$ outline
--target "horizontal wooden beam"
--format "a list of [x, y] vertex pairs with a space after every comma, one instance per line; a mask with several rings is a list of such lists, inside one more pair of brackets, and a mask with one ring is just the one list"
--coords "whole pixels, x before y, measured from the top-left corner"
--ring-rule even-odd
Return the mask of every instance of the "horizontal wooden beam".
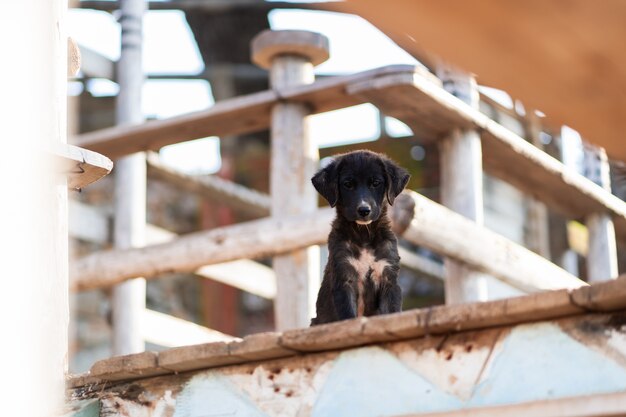
[[216, 176], [194, 176], [185, 174], [167, 166], [160, 161], [158, 155], [152, 152], [147, 152], [148, 173], [149, 177], [164, 181], [182, 190], [188, 191], [215, 202], [218, 202], [255, 217], [264, 217], [269, 215], [270, 211], [271, 200], [269, 195], [243, 186]]
[[498, 234], [480, 226], [463, 216], [414, 192], [405, 192], [395, 200], [393, 213], [394, 225], [398, 234], [411, 243], [425, 247], [437, 253], [468, 265], [474, 269], [493, 275], [508, 284], [525, 292], [532, 292], [564, 288], [578, 288], [587, 284], [546, 259]]
[[171, 272], [192, 272], [205, 265], [232, 261], [240, 259], [250, 259], [266, 257], [321, 243], [325, 241], [330, 230], [330, 224], [334, 214], [331, 209], [319, 210], [315, 215], [278, 219], [268, 218], [182, 236], [171, 242], [126, 250], [112, 250], [91, 254], [75, 262], [72, 266], [70, 287], [75, 290], [83, 290], [107, 287], [138, 276], [153, 278], [160, 274]]
[[626, 240], [626, 203], [586, 178], [566, 167], [560, 162], [449, 93], [419, 74], [401, 73], [357, 83], [348, 87], [348, 92], [357, 95], [379, 107], [384, 113], [402, 120], [413, 129], [417, 137], [430, 140], [438, 140], [452, 128], [475, 129], [481, 133], [484, 169], [489, 173], [511, 184], [557, 211], [573, 219], [581, 219], [590, 214], [606, 212], [613, 216], [616, 232], [622, 240]]
[[[276, 292], [276, 282], [272, 269], [258, 262], [243, 259], [219, 264], [203, 266], [192, 272], [196, 276], [220, 282], [267, 299], [273, 299]], [[102, 210], [72, 199], [69, 203], [69, 233], [71, 237], [90, 242], [106, 245], [111, 243], [111, 226], [113, 219]], [[146, 224], [146, 244], [153, 245], [172, 241], [178, 238], [177, 234], [151, 224]]]
[[[272, 269], [260, 263], [244, 259], [210, 265], [204, 265], [192, 272], [196, 276], [220, 282], [266, 299], [273, 299], [276, 293], [276, 278]], [[102, 210], [72, 199], [69, 203], [69, 236], [91, 242], [105, 245], [110, 243], [111, 233], [110, 227], [113, 219], [106, 215]], [[403, 248], [399, 248], [401, 259], [401, 264], [405, 267], [438, 279], [443, 279], [443, 265], [425, 257], [411, 252]], [[178, 238], [177, 234], [151, 224], [146, 224], [146, 243], [151, 245], [170, 242]]]
[[[82, 290], [107, 287], [138, 276], [150, 278], [169, 272], [192, 272], [203, 266], [243, 259], [251, 259], [271, 256], [326, 242], [334, 212], [330, 209], [322, 209], [310, 215], [278, 219], [268, 218], [186, 235], [170, 242], [127, 250], [113, 250], [91, 254], [75, 262], [71, 267], [71, 289]], [[419, 245], [493, 275], [513, 286], [528, 292], [559, 288], [576, 288], [587, 284], [557, 266], [526, 249], [413, 192], [406, 192], [397, 199], [392, 211], [395, 228], [402, 237], [415, 244]]]
[[380, 68], [351, 75], [326, 78], [307, 85], [265, 91], [221, 101], [206, 110], [162, 120], [150, 121], [136, 126], [118, 126], [80, 135], [73, 140], [79, 146], [99, 152], [113, 159], [140, 151], [155, 150], [167, 145], [210, 136], [219, 136], [234, 135], [269, 129], [270, 113], [273, 106], [280, 101], [288, 100], [307, 103], [313, 113], [319, 113], [364, 103], [363, 100], [346, 93], [345, 89], [348, 84], [392, 73], [414, 71], [416, 67], [404, 65], [394, 65]]

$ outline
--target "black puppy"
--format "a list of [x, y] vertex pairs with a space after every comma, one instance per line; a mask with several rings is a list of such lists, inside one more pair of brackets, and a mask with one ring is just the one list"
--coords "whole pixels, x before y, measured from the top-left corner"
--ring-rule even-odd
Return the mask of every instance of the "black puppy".
[[317, 317], [312, 319], [311, 326], [362, 316], [368, 316], [401, 311], [402, 296], [397, 281], [400, 259], [397, 249], [397, 242], [387, 215], [387, 204], [393, 204], [395, 197], [401, 193], [410, 178], [409, 174], [385, 156], [368, 151], [357, 151], [335, 156], [332, 162], [315, 174], [311, 181], [315, 188], [337, 212], [328, 240], [329, 258], [316, 302]]

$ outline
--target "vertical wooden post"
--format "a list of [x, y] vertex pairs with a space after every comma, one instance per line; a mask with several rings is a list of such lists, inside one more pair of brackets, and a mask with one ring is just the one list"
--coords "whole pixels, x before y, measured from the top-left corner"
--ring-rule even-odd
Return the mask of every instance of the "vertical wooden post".
[[[307, 119], [310, 111], [305, 103], [282, 102], [274, 106], [272, 113], [271, 138], [271, 170], [270, 187], [272, 199], [271, 215], [277, 217], [313, 212], [317, 206], [317, 195], [309, 180], [317, 168], [319, 157], [317, 145], [311, 141], [308, 134]], [[275, 89], [301, 84], [308, 84], [314, 81], [313, 67], [327, 59], [329, 55], [328, 38], [316, 33], [303, 31], [264, 31], [254, 38], [252, 44], [252, 59], [257, 65], [270, 70], [270, 85]], [[277, 295], [275, 299], [275, 316], [276, 328], [280, 331], [293, 328], [308, 326], [314, 309], [315, 295], [319, 282], [319, 247], [313, 247], [273, 258], [273, 265], [277, 278]]]
[[[122, 0], [120, 22], [122, 31], [121, 42], [121, 54], [117, 72], [120, 91], [117, 99], [116, 118], [118, 125], [142, 123], [143, 119], [141, 108], [141, 96], [144, 76], [142, 69], [142, 23], [146, 5], [145, 0]], [[146, 162], [144, 153], [137, 153], [120, 159], [116, 162], [115, 175], [115, 210], [114, 243], [116, 248], [130, 248], [144, 245], [146, 216]], [[145, 308], [145, 279], [138, 278], [113, 287], [112, 303], [113, 331], [113, 354], [118, 355], [134, 353], [143, 351], [145, 346], [140, 329], [140, 319]]]
[[[482, 225], [483, 221], [483, 193], [482, 152], [480, 135], [475, 131], [454, 130], [449, 137], [440, 142], [441, 174], [441, 198], [443, 205]], [[445, 259], [445, 295], [447, 304], [453, 304], [476, 301], [483, 301], [487, 299], [487, 282], [484, 274], [473, 271], [463, 264], [449, 259]], [[449, 67], [442, 65], [437, 69], [437, 74], [442, 80], [445, 89], [452, 94], [474, 107], [478, 108], [479, 96], [476, 80], [471, 75], [465, 74]]]
[[[614, 225], [610, 215], [606, 213], [594, 213], [586, 217], [586, 224], [588, 231], [587, 278], [589, 282], [594, 282], [607, 280], [616, 278], [618, 274], [618, 264]], [[610, 175], [610, 167], [606, 153], [603, 148], [599, 148], [595, 152], [586, 152], [586, 155], [591, 157], [586, 160], [586, 165], [588, 172], [588, 176], [595, 182], [607, 190], [611, 192]]]
[[[531, 198], [528, 208], [528, 216], [529, 230], [527, 242], [529, 248], [546, 259], [551, 259], [550, 248], [550, 241], [548, 215], [548, 211], [545, 205], [540, 201]], [[543, 147], [540, 136], [541, 132], [541, 122], [534, 109], [530, 109], [527, 115], [526, 124], [525, 128], [529, 139], [538, 148], [543, 150]]]

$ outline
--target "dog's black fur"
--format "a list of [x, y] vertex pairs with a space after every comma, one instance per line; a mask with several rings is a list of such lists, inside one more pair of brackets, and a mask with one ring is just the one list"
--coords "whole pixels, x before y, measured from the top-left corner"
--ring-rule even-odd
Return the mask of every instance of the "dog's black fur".
[[390, 313], [401, 311], [402, 297], [397, 281], [400, 258], [398, 254], [396, 237], [391, 229], [387, 213], [387, 204], [393, 204], [395, 197], [401, 193], [410, 178], [409, 174], [385, 156], [368, 151], [356, 151], [334, 157], [332, 162], [315, 174], [311, 181], [315, 188], [337, 212], [328, 240], [329, 258], [316, 302], [317, 317], [312, 320], [311, 325], [317, 325], [356, 317]]

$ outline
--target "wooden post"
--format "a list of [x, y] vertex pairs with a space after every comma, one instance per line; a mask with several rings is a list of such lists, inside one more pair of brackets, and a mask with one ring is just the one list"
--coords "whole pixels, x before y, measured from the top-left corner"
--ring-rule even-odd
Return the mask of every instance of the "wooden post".
[[[120, 4], [121, 10], [120, 22], [122, 31], [121, 44], [121, 54], [118, 64], [118, 81], [120, 90], [117, 100], [116, 117], [118, 125], [137, 124], [143, 121], [141, 110], [141, 93], [144, 75], [142, 69], [142, 21], [146, 7], [145, 0], [122, 0]], [[144, 153], [136, 153], [117, 160], [115, 171], [115, 215], [114, 244], [116, 248], [125, 249], [144, 245], [146, 216], [146, 162]], [[113, 355], [120, 355], [144, 351], [144, 342], [140, 325], [141, 316], [145, 308], [145, 279], [138, 278], [113, 287], [112, 303], [113, 331]]]
[[[463, 131], [456, 128], [450, 135], [440, 143], [441, 173], [441, 200], [444, 205], [481, 225], [483, 224], [483, 215], [482, 154], [480, 134], [471, 130]], [[446, 304], [455, 304], [464, 302], [483, 301], [487, 299], [487, 282], [484, 274], [473, 271], [464, 264], [445, 258], [445, 292]], [[475, 77], [442, 65], [437, 70], [437, 74], [442, 81], [445, 89], [452, 94], [474, 107], [478, 108], [479, 94]]]
[[[530, 249], [547, 259], [551, 259], [548, 210], [545, 204], [538, 200], [532, 198], [529, 202], [527, 216], [528, 214], [528, 233], [526, 241]], [[529, 140], [538, 148], [543, 150], [543, 145], [540, 138], [541, 132], [541, 122], [535, 110], [530, 108], [527, 116], [525, 129]]]
[[[616, 278], [618, 274], [618, 269], [617, 254], [614, 225], [610, 215], [606, 213], [594, 213], [586, 217], [586, 224], [588, 231], [587, 276], [588, 282], [594, 282], [607, 280]], [[606, 152], [602, 147], [595, 150], [585, 152], [586, 157], [587, 176], [599, 185], [611, 192], [610, 175], [610, 168]]]
[[[271, 171], [270, 186], [272, 202], [271, 213], [274, 218], [313, 212], [317, 209], [317, 195], [309, 180], [317, 168], [319, 157], [317, 146], [308, 137], [307, 118], [311, 111], [306, 104], [286, 101], [275, 105], [272, 110], [271, 139]], [[313, 83], [314, 79], [313, 67], [329, 58], [328, 38], [316, 33], [303, 31], [264, 31], [252, 40], [252, 59], [257, 65], [270, 70], [270, 84], [275, 91], [290, 86]], [[275, 301], [275, 322], [277, 330], [281, 331], [293, 328], [307, 326], [314, 311], [315, 296], [319, 283], [319, 248], [317, 246], [274, 257], [273, 264], [277, 279], [277, 295]]]

